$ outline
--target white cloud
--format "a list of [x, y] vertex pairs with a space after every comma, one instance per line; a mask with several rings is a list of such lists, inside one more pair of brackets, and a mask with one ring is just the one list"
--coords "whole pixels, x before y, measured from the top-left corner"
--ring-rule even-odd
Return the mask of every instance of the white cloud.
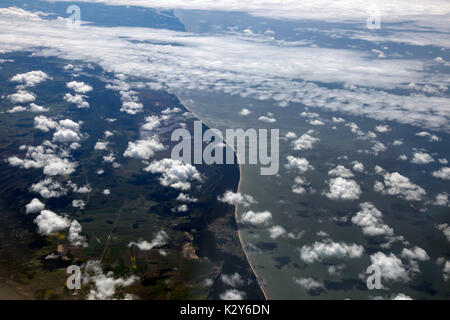
[[318, 281], [310, 277], [305, 277], [303, 278], [294, 278], [295, 283], [296, 283], [304, 288], [308, 291], [322, 290], [324, 289], [324, 285]]
[[340, 117], [332, 117], [333, 122], [336, 123], [341, 123], [345, 122], [345, 119], [344, 119]]
[[38, 216], [33, 220], [38, 226], [38, 232], [44, 235], [49, 235], [54, 233], [65, 229], [69, 227], [70, 222], [67, 218], [60, 216], [53, 212], [49, 210], [42, 210]]
[[66, 84], [68, 88], [73, 90], [77, 93], [84, 94], [89, 92], [93, 90], [93, 88], [89, 85], [83, 82], [72, 81]]
[[401, 293], [398, 294], [391, 299], [393, 300], [414, 300], [411, 297], [405, 294]]
[[9, 113], [15, 113], [27, 111], [27, 108], [22, 106], [16, 106], [6, 111]]
[[140, 250], [145, 251], [146, 251], [150, 250], [154, 248], [159, 248], [167, 244], [169, 239], [168, 235], [164, 230], [160, 230], [155, 236], [151, 242], [149, 242], [145, 240], [141, 240], [137, 242], [131, 242], [127, 245], [130, 247], [133, 246], [137, 246]]
[[80, 141], [80, 137], [78, 133], [71, 129], [59, 128], [58, 128], [54, 134], [53, 136], [53, 140], [54, 142], [67, 143], [76, 142]]
[[293, 141], [293, 146], [294, 150], [303, 150], [312, 149], [314, 143], [315, 143], [319, 141], [319, 139], [311, 136], [307, 133], [305, 134], [304, 134], [299, 138]]
[[188, 206], [185, 204], [183, 204], [176, 207], [177, 208], [172, 208], [172, 210], [170, 211], [174, 212], [183, 213], [188, 211]]
[[441, 231], [442, 231], [444, 235], [450, 243], [450, 225], [446, 223], [444, 223], [442, 224], [436, 225], [436, 228]]
[[406, 268], [403, 264], [401, 260], [392, 253], [391, 252], [389, 256], [380, 251], [371, 255], [370, 258], [372, 265], [380, 268], [381, 273], [381, 277], [386, 280], [401, 281], [409, 281], [410, 277]]
[[240, 222], [246, 224], [255, 225], [253, 226], [267, 225], [272, 219], [272, 214], [268, 211], [256, 212], [249, 210], [251, 211], [244, 212], [241, 217]]
[[34, 103], [30, 103], [29, 108], [30, 111], [35, 113], [44, 112], [48, 112], [49, 110], [49, 109], [42, 106], [37, 105]]
[[364, 234], [368, 236], [393, 236], [393, 229], [383, 223], [382, 217], [382, 213], [372, 204], [368, 202], [360, 204], [361, 210], [351, 219], [352, 223], [361, 227]]
[[221, 279], [223, 283], [229, 286], [234, 287], [238, 287], [244, 285], [244, 280], [240, 274], [236, 272], [235, 273], [230, 275], [224, 274], [221, 275]]
[[361, 162], [357, 161], [354, 161], [352, 162], [353, 166], [353, 170], [359, 172], [363, 172], [364, 170], [364, 166]]
[[227, 290], [223, 293], [219, 295], [220, 299], [223, 300], [244, 300], [245, 298], [245, 293], [236, 289], [231, 289]]
[[88, 245], [86, 241], [86, 238], [80, 234], [82, 232], [82, 228], [78, 221], [77, 220], [73, 220], [70, 225], [68, 238], [71, 244], [78, 247], [87, 247]]
[[414, 152], [411, 162], [417, 164], [426, 164], [434, 162], [434, 160], [432, 156], [427, 153], [421, 152], [416, 152], [415, 154]]
[[[83, 282], [86, 283], [93, 282], [96, 288], [91, 289], [87, 297], [88, 300], [107, 300], [115, 298], [117, 288], [122, 288], [127, 287], [135, 283], [139, 278], [133, 275], [127, 278], [114, 278], [112, 272], [108, 272], [105, 276], [102, 269], [100, 260], [89, 260], [86, 265], [83, 276]], [[124, 296], [125, 299], [132, 299], [132, 295], [126, 294]]]
[[160, 124], [161, 119], [157, 116], [148, 116], [150, 117], [146, 117], [145, 120], [146, 122], [143, 124], [141, 128], [144, 130], [150, 131], [158, 127]]
[[377, 125], [375, 128], [376, 131], [381, 133], [385, 133], [391, 131], [390, 127], [387, 125]]
[[43, 116], [36, 116], [34, 119], [34, 127], [44, 132], [47, 132], [58, 127], [58, 123], [50, 118]]
[[60, 197], [66, 194], [67, 190], [58, 182], [54, 181], [50, 178], [46, 178], [46, 179], [40, 181], [36, 183], [31, 185], [30, 190], [33, 192], [38, 193], [44, 198], [55, 198]]
[[257, 119], [259, 120], [267, 123], [272, 123], [276, 122], [276, 119], [274, 117], [266, 116], [261, 116]]
[[305, 178], [301, 177], [295, 177], [295, 182], [293, 186], [291, 188], [293, 193], [299, 194], [303, 194], [306, 193], [306, 192], [309, 187], [310, 191], [313, 191], [310, 186], [310, 185], [306, 180]]
[[308, 121], [309, 123], [310, 124], [316, 126], [320, 126], [325, 125], [325, 123], [317, 119], [312, 119]]
[[445, 193], [440, 193], [436, 195], [435, 200], [433, 203], [434, 205], [443, 206], [448, 206], [449, 204], [448, 194], [444, 192]]
[[[117, 27], [111, 33], [111, 28], [83, 25], [82, 32], [67, 29], [63, 19], [40, 19], [38, 15], [8, 8], [3, 10], [0, 19], [0, 28], [6, 36], [0, 39], [3, 50], [31, 50], [38, 47], [41, 54], [81, 60], [97, 63], [106, 70], [122, 74], [157, 79], [173, 88], [201, 88], [211, 85], [213, 90], [235, 94], [251, 95], [257, 98], [279, 99], [279, 88], [284, 88], [280, 104], [286, 105], [290, 102], [302, 102], [311, 107], [318, 107], [367, 116], [383, 121], [391, 120], [448, 131], [447, 97], [416, 95], [398, 95], [380, 90], [367, 90], [366, 87], [395, 88], [409, 82], [438, 84], [445, 80], [438, 74], [426, 73], [427, 62], [419, 59], [408, 58], [390, 59], [374, 59], [366, 52], [358, 50], [300, 46], [281, 46], [277, 40], [271, 41], [233, 35], [199, 35], [159, 29]], [[317, 4], [308, 4], [310, 10], [307, 15], [304, 10], [292, 10], [293, 3], [283, 4], [282, 9], [273, 10], [273, 3], [264, 3], [265, 11], [259, 11], [279, 14], [280, 10], [295, 16], [323, 16], [323, 7], [328, 9], [328, 3], [317, 9]], [[367, 17], [366, 5], [358, 1], [358, 10], [347, 10], [347, 5], [329, 3], [335, 12], [346, 11], [345, 19], [356, 19], [347, 12], [360, 13], [360, 21], [365, 21]], [[341, 89], [331, 89], [315, 83], [342, 82], [354, 86]], [[352, 35], [368, 39], [378, 37], [366, 30], [349, 31]], [[393, 5], [397, 12], [409, 12], [410, 8], [403, 1], [401, 5]], [[137, 109], [131, 108], [131, 114], [141, 110], [143, 106], [132, 100], [123, 102], [137, 104]], [[440, 3], [432, 10], [443, 19], [441, 8], [444, 4]], [[404, 35], [400, 41], [417, 41], [417, 38]], [[328, 18], [342, 20], [343, 16], [331, 13]], [[426, 5], [420, 5], [412, 12], [419, 13], [418, 7], [429, 10]], [[291, 81], [300, 74], [305, 81]], [[161, 40], [172, 45], [160, 46]], [[396, 36], [389, 39], [397, 39], [399, 33], [393, 30]], [[117, 56], [117, 48], [121, 48], [121, 54]], [[430, 38], [428, 32], [421, 37]], [[416, 108], [425, 104], [428, 108]], [[423, 16], [417, 23], [425, 21]], [[351, 71], [346, 67], [352, 63]], [[240, 77], [244, 69], [246, 76]], [[348, 7], [355, 7], [353, 1]], [[134, 45], [136, 41], [140, 42], [139, 46]], [[236, 6], [227, 8], [236, 10]], [[436, 16], [431, 22], [436, 23]], [[381, 7], [386, 8], [384, 2]]]
[[26, 212], [27, 214], [32, 213], [37, 213], [41, 212], [45, 207], [45, 204], [40, 201], [39, 199], [35, 198], [31, 200], [31, 202], [26, 205]]
[[187, 194], [181, 192], [177, 197], [176, 200], [182, 202], [196, 202], [199, 200]]
[[22, 83], [26, 86], [34, 86], [50, 78], [45, 72], [39, 70], [37, 71], [31, 71], [26, 73], [14, 75], [11, 79], [12, 82], [18, 82]]
[[255, 199], [250, 195], [244, 194], [237, 192], [235, 193], [230, 190], [227, 190], [222, 196], [218, 196], [218, 201], [224, 202], [234, 206], [237, 205], [241, 205], [245, 207], [247, 207], [251, 205], [256, 203]]
[[442, 139], [437, 136], [426, 131], [422, 131], [418, 133], [416, 133], [416, 136], [424, 137], [428, 137], [430, 142], [438, 142]]
[[426, 195], [426, 191], [422, 188], [415, 184], [410, 181], [410, 179], [404, 176], [397, 172], [391, 173], [387, 172], [383, 169], [379, 167], [379, 172], [384, 178], [384, 183], [379, 181], [376, 182], [374, 188], [375, 191], [380, 192], [384, 194], [393, 195], [403, 198], [407, 200], [413, 200], [418, 201], [423, 199]]
[[328, 170], [328, 175], [345, 178], [350, 178], [354, 176], [354, 174], [348, 169], [341, 165], [338, 165], [337, 167], [329, 171]]
[[251, 112], [249, 109], [245, 108], [244, 108], [238, 113], [243, 116], [246, 116], [252, 113]]
[[34, 94], [28, 91], [24, 90], [18, 90], [16, 93], [8, 95], [8, 99], [13, 103], [27, 103], [35, 101], [36, 97]]
[[434, 177], [446, 180], [450, 180], [450, 167], [444, 167], [436, 171], [433, 171], [432, 174]]
[[309, 161], [305, 158], [297, 158], [291, 155], [290, 155], [288, 156], [287, 157], [287, 164], [285, 164], [285, 168], [288, 169], [296, 169], [303, 173], [307, 171], [308, 169], [312, 169], [313, 168], [309, 163]]
[[89, 103], [86, 100], [85, 102], [85, 98], [88, 98], [84, 95], [78, 94], [73, 95], [69, 93], [66, 93], [63, 98], [64, 101], [77, 105], [77, 108], [81, 109], [90, 107]]
[[106, 150], [108, 145], [108, 142], [99, 141], [97, 142], [96, 143], [94, 147], [94, 150]]
[[77, 199], [72, 201], [72, 207], [77, 208], [81, 209], [79, 210], [84, 210], [86, 204], [84, 204], [86, 203], [82, 200]]
[[273, 226], [268, 229], [270, 236], [270, 238], [275, 239], [279, 239], [277, 238], [283, 237], [287, 235], [287, 233], [286, 229], [279, 225], [275, 225], [277, 226]]
[[329, 185], [330, 191], [325, 194], [328, 198], [335, 200], [354, 200], [358, 199], [361, 193], [360, 187], [355, 180], [347, 179], [340, 177], [329, 180]]
[[333, 242], [327, 240], [323, 242], [314, 242], [312, 246], [305, 245], [300, 248], [300, 258], [307, 263], [313, 263], [317, 261], [319, 262], [325, 259], [336, 258], [358, 258], [363, 254], [364, 250], [362, 246], [354, 244], [349, 244], [342, 242]]
[[147, 172], [156, 173], [162, 173], [162, 176], [159, 180], [163, 186], [175, 188], [175, 189], [188, 190], [191, 188], [190, 180], [196, 180], [200, 182], [202, 181], [200, 174], [195, 167], [190, 164], [186, 164], [179, 160], [175, 160], [168, 158], [166, 158], [158, 161], [154, 161], [143, 170]]
[[157, 151], [160, 151], [165, 149], [164, 145], [160, 143], [158, 137], [150, 137], [142, 140], [138, 140], [135, 142], [128, 142], [128, 146], [123, 155], [126, 157], [134, 158], [138, 159], [147, 160], [154, 156]]
[[169, 114], [178, 113], [182, 111], [181, 109], [177, 107], [174, 107], [172, 108], [169, 107], [161, 111], [161, 113], [166, 115]]
[[138, 102], [132, 101], [125, 101], [127, 102], [123, 102], [122, 106], [120, 110], [120, 111], [125, 112], [131, 115], [134, 115], [140, 112], [142, 112], [143, 108], [143, 104]]

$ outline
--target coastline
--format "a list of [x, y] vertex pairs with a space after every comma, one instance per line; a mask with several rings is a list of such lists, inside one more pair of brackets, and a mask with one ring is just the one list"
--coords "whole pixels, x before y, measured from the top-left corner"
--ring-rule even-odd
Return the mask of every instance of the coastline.
[[[249, 258], [247, 253], [245, 247], [238, 224], [238, 204], [235, 205], [234, 214], [237, 228], [237, 232], [240, 243], [245, 256], [248, 263], [251, 269], [264, 296], [265, 300], [268, 300], [268, 296], [260, 282], [259, 277]], [[224, 140], [224, 143], [234, 151], [237, 159], [237, 163], [239, 168], [239, 181], [238, 185], [237, 192], [240, 192], [241, 183], [242, 179], [242, 166], [237, 153], [236, 152], [233, 147], [228, 144]], [[196, 113], [191, 110], [181, 99], [176, 93], [172, 91], [172, 93], [176, 96], [180, 103], [182, 105], [190, 112], [195, 115], [195, 117], [203, 123], [203, 121], [198, 117]]]

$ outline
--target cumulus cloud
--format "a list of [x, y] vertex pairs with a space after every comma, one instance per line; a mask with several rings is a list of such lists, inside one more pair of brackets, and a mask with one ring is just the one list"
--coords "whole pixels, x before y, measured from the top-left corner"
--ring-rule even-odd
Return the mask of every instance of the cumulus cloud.
[[350, 178], [354, 176], [354, 174], [348, 169], [341, 165], [338, 165], [337, 167], [329, 171], [328, 170], [328, 175], [345, 178]]
[[93, 88], [89, 85], [83, 82], [73, 81], [70, 82], [66, 84], [67, 88], [74, 90], [77, 93], [84, 94], [89, 92], [93, 90]]
[[444, 167], [436, 171], [433, 171], [432, 174], [434, 177], [439, 178], [445, 180], [450, 180], [450, 167]]
[[377, 125], [375, 128], [376, 131], [381, 133], [385, 133], [391, 131], [390, 127], [387, 125]]
[[401, 257], [407, 259], [409, 263], [411, 272], [420, 272], [418, 261], [426, 261], [430, 259], [428, 255], [425, 250], [417, 246], [411, 249], [405, 248], [404, 248], [401, 253]]
[[428, 138], [430, 142], [438, 142], [442, 139], [437, 136], [426, 131], [422, 131], [417, 133], [416, 132], [416, 136], [422, 137], [426, 137]]
[[88, 108], [90, 107], [89, 103], [84, 99], [88, 97], [87, 96], [79, 94], [71, 95], [73, 94], [67, 93], [66, 93], [63, 98], [63, 100], [69, 103], [74, 104], [80, 109]]
[[270, 238], [275, 239], [279, 239], [277, 238], [283, 237], [287, 235], [287, 233], [286, 229], [279, 225], [275, 225], [277, 226], [273, 226], [268, 229], [270, 237]]
[[145, 240], [141, 240], [137, 242], [130, 242], [127, 247], [136, 246], [141, 250], [144, 251], [148, 251], [154, 248], [159, 248], [167, 244], [169, 239], [168, 235], [164, 230], [160, 230], [155, 236], [151, 242]]
[[240, 222], [246, 224], [254, 225], [255, 226], [266, 225], [272, 220], [272, 216], [271, 212], [267, 211], [257, 212], [251, 211], [244, 212], [241, 217]]
[[236, 289], [231, 289], [227, 290], [223, 293], [219, 295], [220, 299], [223, 300], [244, 300], [245, 298], [245, 293]]
[[48, 132], [53, 129], [55, 129], [58, 127], [58, 123], [52, 119], [44, 116], [36, 116], [34, 119], [34, 128], [38, 129], [44, 132]]
[[60, 128], [58, 129], [57, 129], [53, 136], [53, 142], [65, 143], [69, 143], [76, 142], [80, 141], [80, 137], [78, 133], [76, 131], [69, 129], [64, 128]]
[[445, 193], [440, 193], [436, 195], [435, 200], [433, 203], [434, 205], [443, 206], [448, 206], [449, 204], [448, 194], [444, 192]]
[[123, 155], [126, 157], [134, 158], [138, 159], [147, 160], [154, 156], [157, 151], [160, 151], [165, 149], [164, 145], [159, 141], [158, 137], [150, 137], [142, 140], [138, 140], [135, 142], [128, 142], [128, 146]]
[[403, 198], [406, 200], [413, 200], [418, 201], [423, 199], [426, 195], [426, 191], [422, 188], [415, 184], [410, 181], [410, 179], [404, 176], [397, 172], [390, 173], [379, 167], [378, 168], [378, 173], [382, 175], [384, 179], [384, 183], [379, 181], [376, 182], [374, 188], [375, 191], [380, 192], [384, 194], [393, 195]]
[[171, 107], [169, 107], [161, 111], [161, 113], [166, 115], [171, 114], [178, 113], [182, 111], [183, 110], [177, 107], [169, 108]]
[[255, 199], [250, 195], [245, 194], [238, 192], [235, 193], [230, 190], [227, 190], [222, 196], [218, 196], [218, 201], [227, 203], [234, 206], [237, 205], [241, 205], [245, 207], [247, 207], [251, 205], [256, 203]]
[[244, 108], [238, 113], [243, 116], [246, 116], [252, 113], [251, 112], [249, 109], [245, 108]]
[[361, 193], [360, 187], [355, 180], [347, 179], [340, 177], [336, 177], [338, 178], [330, 179], [329, 183], [329, 187], [330, 191], [324, 194], [330, 199], [335, 200], [354, 200], [358, 199]]
[[94, 147], [94, 150], [106, 150], [108, 145], [108, 142], [99, 141], [97, 142], [96, 143]]
[[38, 193], [44, 198], [55, 198], [60, 197], [66, 194], [67, 190], [61, 185], [61, 183], [54, 181], [50, 178], [45, 179], [31, 185], [30, 187], [30, 191], [37, 193]]
[[411, 162], [417, 164], [426, 164], [434, 162], [434, 160], [432, 156], [427, 153], [421, 152], [416, 152], [415, 154], [414, 152]]
[[351, 219], [352, 223], [361, 227], [364, 234], [368, 236], [393, 236], [393, 229], [383, 223], [382, 217], [382, 213], [372, 204], [368, 202], [360, 204], [360, 211]]
[[146, 121], [142, 126], [141, 128], [144, 130], [150, 131], [156, 128], [160, 125], [161, 121], [161, 119], [157, 116], [148, 116], [150, 117], [146, 117], [145, 120]]
[[441, 231], [442, 231], [444, 235], [450, 243], [450, 225], [446, 223], [444, 223], [442, 224], [436, 225], [436, 228]]
[[189, 195], [182, 192], [177, 196], [176, 200], [182, 202], [196, 202], [199, 200], [196, 198], [192, 197]]
[[406, 268], [402, 262], [395, 254], [391, 253], [388, 255], [380, 251], [371, 255], [370, 258], [372, 266], [378, 267], [381, 272], [381, 277], [386, 280], [401, 281], [405, 282], [410, 280], [410, 277]]
[[126, 101], [125, 103], [124, 101], [120, 110], [121, 111], [131, 115], [134, 115], [140, 112], [142, 112], [143, 108], [143, 104], [139, 102], [133, 101]]
[[27, 103], [35, 101], [36, 97], [34, 94], [28, 91], [24, 90], [18, 90], [16, 93], [8, 95], [8, 99], [13, 103]]
[[45, 204], [40, 201], [39, 199], [35, 198], [31, 200], [31, 202], [26, 205], [26, 212], [27, 214], [32, 213], [37, 213], [41, 212], [45, 207]]
[[285, 164], [285, 168], [288, 169], [296, 169], [303, 173], [307, 171], [308, 169], [312, 169], [313, 168], [309, 163], [309, 161], [305, 158], [298, 158], [291, 155], [290, 155], [288, 156], [287, 157], [287, 164]]
[[310, 246], [306, 245], [300, 248], [300, 258], [307, 263], [319, 262], [326, 259], [335, 258], [358, 258], [363, 254], [364, 250], [362, 246], [354, 244], [349, 244], [342, 242], [323, 241], [325, 242], [316, 242]]
[[244, 280], [240, 274], [236, 272], [233, 274], [228, 275], [226, 274], [222, 274], [221, 277], [222, 282], [227, 285], [233, 287], [238, 287], [244, 285]]
[[81, 235], [82, 230], [81, 226], [77, 220], [73, 220], [70, 225], [68, 238], [71, 244], [78, 247], [87, 247], [88, 245], [85, 237]]
[[[101, 264], [100, 260], [89, 260], [86, 265], [83, 276], [83, 282], [86, 283], [92, 282], [95, 286], [95, 288], [91, 289], [87, 297], [88, 300], [107, 300], [111, 299], [116, 298], [116, 288], [124, 288], [129, 286], [133, 284], [140, 279], [136, 276], [132, 276], [125, 278], [115, 278], [111, 272], [104, 274]], [[132, 295], [127, 294], [123, 297], [126, 299], [132, 299]]]
[[202, 182], [201, 176], [197, 169], [193, 166], [191, 164], [187, 164], [179, 160], [175, 160], [168, 158], [166, 158], [158, 161], [154, 161], [143, 170], [147, 172], [156, 173], [161, 173], [162, 177], [159, 179], [161, 184], [164, 186], [184, 190], [188, 190], [192, 187], [190, 181], [195, 180]]
[[310, 277], [305, 277], [301, 278], [294, 278], [295, 283], [301, 286], [307, 290], [308, 291], [318, 291], [323, 290], [325, 289], [323, 284], [320, 282]]
[[359, 172], [363, 172], [364, 170], [364, 166], [361, 162], [355, 161], [352, 162], [353, 166], [353, 170]]
[[60, 216], [53, 212], [49, 210], [42, 210], [38, 216], [33, 220], [38, 226], [38, 232], [44, 235], [49, 235], [54, 233], [65, 229], [69, 227], [70, 222], [67, 218]]
[[276, 119], [272, 116], [261, 116], [257, 119], [259, 120], [267, 123], [272, 123], [276, 122]]
[[48, 79], [50, 79], [49, 75], [42, 71], [38, 70], [36, 71], [32, 71], [25, 73], [21, 74], [17, 74], [11, 78], [12, 83], [13, 82], [18, 82], [22, 83], [26, 86], [34, 86]]
[[319, 139], [311, 136], [311, 135], [307, 133], [305, 134], [304, 134], [297, 139], [292, 142], [294, 151], [295, 150], [303, 150], [312, 149], [314, 144], [319, 141]]
[[79, 210], [84, 210], [85, 206], [86, 205], [84, 201], [79, 199], [77, 199], [72, 201], [72, 207], [77, 208], [81, 209]]
[[292, 185], [291, 189], [293, 193], [299, 194], [303, 194], [307, 192], [308, 190], [310, 191], [314, 191], [311, 187], [310, 183], [304, 178], [302, 177], [295, 177], [294, 182], [295, 182], [294, 185]]

